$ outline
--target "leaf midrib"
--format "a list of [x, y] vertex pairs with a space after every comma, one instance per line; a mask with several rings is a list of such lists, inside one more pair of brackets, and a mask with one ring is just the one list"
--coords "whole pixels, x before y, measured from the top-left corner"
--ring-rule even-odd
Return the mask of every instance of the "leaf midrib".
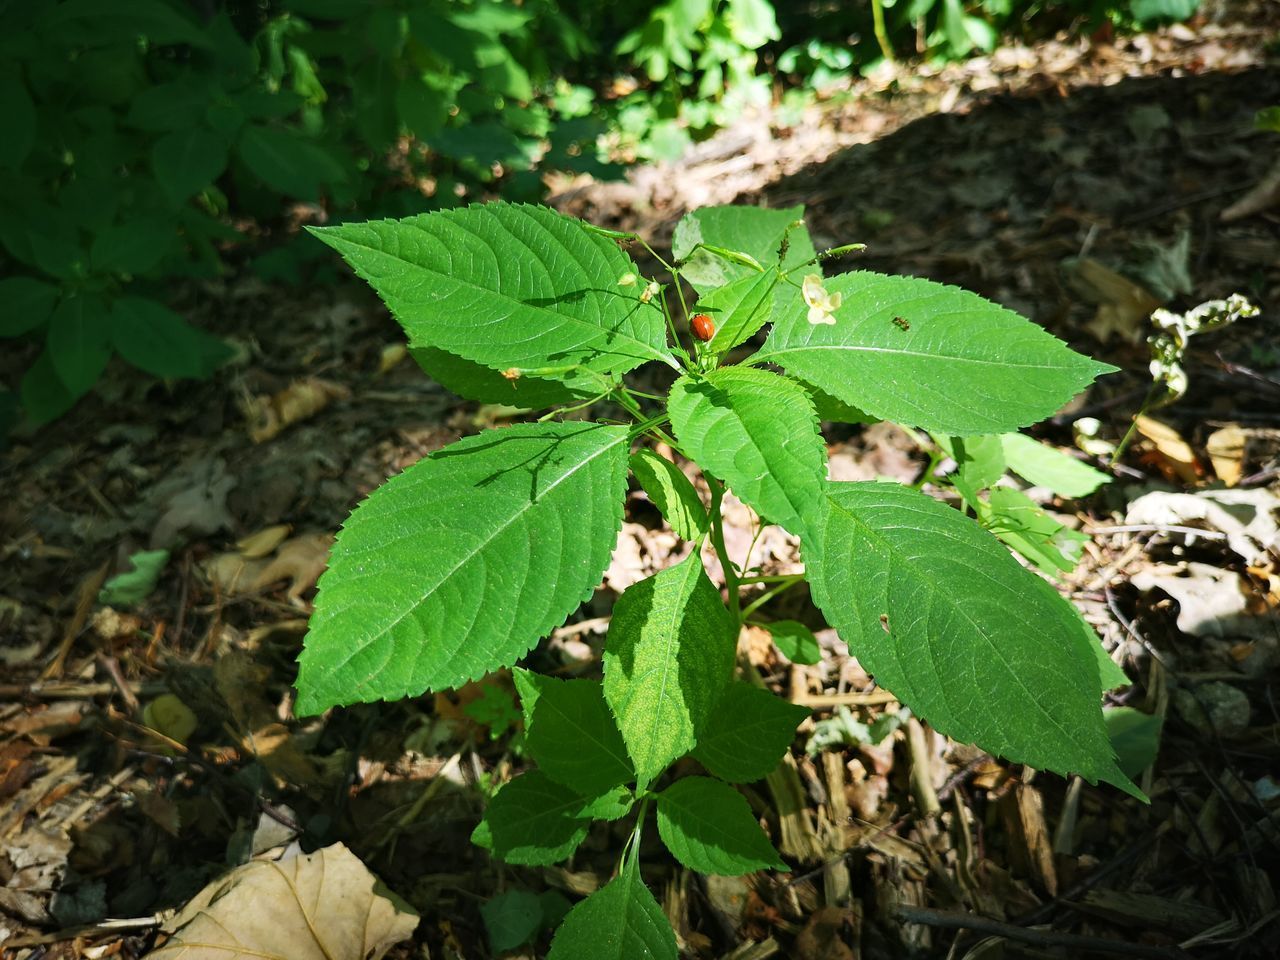
[[927, 352], [861, 344], [805, 344], [784, 347], [760, 352], [751, 358], [751, 365], [767, 362], [776, 362], [777, 357], [808, 352], [831, 351], [889, 354], [895, 357], [914, 358], [945, 361], [949, 364], [969, 364], [975, 366], [1063, 372], [1075, 372], [1077, 365], [1056, 365], [1008, 360], [993, 360], [936, 352]]
[[[414, 602], [406, 605], [405, 610], [378, 632], [372, 635], [362, 644], [355, 646], [345, 658], [330, 668], [330, 675], [342, 669], [360, 652], [384, 638], [416, 611], [455, 574], [466, 564], [470, 562], [495, 539], [509, 529], [530, 510], [539, 504], [557, 487], [580, 470], [628, 439], [624, 433], [611, 442], [577, 463], [541, 492], [537, 498], [526, 502], [504, 522], [497, 527], [472, 550], [464, 555], [424, 593]], [[369, 678], [365, 678], [356, 685], [361, 686], [367, 683]]]
[[[1049, 712], [1043, 708], [1040, 701], [1026, 684], [1020, 673], [1012, 668], [1002, 652], [972, 618], [967, 608], [953, 603], [953, 608], [969, 623], [975, 634], [981, 638], [983, 643], [1022, 689], [1026, 698], [1042, 716], [1049, 720], [1068, 743], [1079, 744], [1078, 740]], [[866, 538], [874, 541], [891, 555], [899, 555], [899, 563], [914, 572], [917, 579], [923, 582], [935, 598], [939, 595], [949, 596], [948, 592], [930, 579], [927, 574], [912, 558], [901, 556], [901, 551], [896, 549], [892, 541], [878, 534], [878, 530], [859, 518], [846, 507], [828, 494], [832, 508], [840, 510], [855, 524], [860, 528]], [[953, 716], [959, 717], [953, 710]]]
[[[665, 363], [680, 370], [678, 363], [672, 357], [653, 345], [619, 329], [608, 329], [576, 316], [528, 303], [500, 290], [496, 290], [460, 279], [455, 275], [414, 263], [399, 255], [390, 253], [386, 249], [348, 238], [335, 236], [331, 242], [336, 248], [339, 244], [368, 251], [434, 277], [447, 279], [457, 287], [489, 297], [493, 297], [519, 307], [555, 318], [559, 321], [583, 328], [591, 333], [594, 341], [610, 335], [640, 347], [643, 357]], [[626, 354], [617, 352], [621, 356], [632, 358]]]

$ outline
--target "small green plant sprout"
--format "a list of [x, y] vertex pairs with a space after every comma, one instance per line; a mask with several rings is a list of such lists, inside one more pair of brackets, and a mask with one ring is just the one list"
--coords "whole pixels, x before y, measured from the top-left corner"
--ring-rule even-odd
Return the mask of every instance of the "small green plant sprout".
[[[727, 551], [720, 506], [727, 487], [763, 519], [799, 536], [812, 597], [868, 671], [915, 715], [949, 736], [1017, 762], [1108, 783], [1142, 796], [1116, 762], [1100, 705], [1116, 674], [1083, 618], [1043, 578], [1014, 559], [993, 533], [1043, 569], [1061, 569], [1068, 543], [1021, 504], [981, 495], [1007, 467], [1076, 496], [1106, 478], [1016, 433], [1058, 409], [1110, 367], [1078, 354], [1031, 322], [970, 292], [921, 279], [859, 271], [826, 276], [797, 209], [718, 207], [694, 211], [676, 229], [666, 278], [645, 278], [623, 249], [639, 237], [603, 230], [540, 207], [495, 202], [394, 221], [352, 223], [313, 231], [372, 285], [407, 332], [412, 352], [427, 372], [464, 397], [551, 411], [535, 422], [484, 431], [435, 452], [386, 482], [352, 513], [337, 538], [300, 659], [297, 710], [310, 715], [343, 704], [418, 696], [513, 666], [532, 767], [498, 789], [472, 839], [509, 864], [546, 865], [568, 858], [597, 819], [631, 824], [613, 880], [570, 910], [551, 945], [551, 958], [676, 958], [675, 937], [639, 872], [640, 835], [651, 823], [674, 858], [693, 871], [730, 875], [787, 867], [735, 785], [764, 778], [789, 749], [805, 711], [734, 675], [736, 640], [744, 621], [799, 577], [746, 596], [745, 559]], [[633, 474], [691, 550], [684, 560], [628, 588], [617, 600], [604, 647], [602, 680], [553, 678], [514, 666], [599, 587], [620, 529], [628, 476]], [[960, 464], [954, 481], [977, 520], [907, 485], [829, 480], [819, 414], [826, 419], [889, 420], [939, 437]], [[670, 369], [674, 383], [665, 399], [633, 390], [624, 375], [650, 362]], [[777, 620], [773, 636], [792, 656], [815, 659], [819, 646], [802, 626]], [[647, 446], [660, 441], [699, 466], [710, 494], [706, 504], [684, 473]], [[556, 416], [597, 400], [611, 416], [596, 423]], [[721, 560], [727, 602], [702, 566], [707, 542]], [[734, 364], [756, 334], [769, 327], [760, 349]]]

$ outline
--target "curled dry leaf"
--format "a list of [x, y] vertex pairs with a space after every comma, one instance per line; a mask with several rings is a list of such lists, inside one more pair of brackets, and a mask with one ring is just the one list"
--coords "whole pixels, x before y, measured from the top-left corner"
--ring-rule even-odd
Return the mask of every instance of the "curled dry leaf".
[[411, 936], [420, 919], [406, 903], [385, 889], [365, 865], [341, 843], [311, 853], [277, 861], [255, 861], [242, 866], [204, 888], [164, 929], [173, 935], [165, 945], [149, 953], [147, 957], [200, 960], [378, 960], [395, 944]]
[[249, 423], [249, 433], [253, 443], [261, 443], [273, 438], [289, 425], [311, 417], [325, 408], [334, 399], [345, 400], [351, 398], [350, 390], [343, 385], [317, 378], [305, 378], [272, 395], [256, 395], [243, 403], [244, 414]]
[[265, 557], [271, 554], [288, 536], [292, 529], [289, 524], [277, 524], [260, 530], [237, 541], [236, 546], [239, 553], [242, 557], [253, 559]]
[[271, 561], [257, 576], [253, 583], [253, 589], [262, 589], [280, 580], [288, 580], [287, 597], [294, 602], [299, 601], [302, 593], [313, 586], [326, 567], [333, 538], [330, 534], [312, 533], [297, 536], [285, 542]]
[[1154, 465], [1171, 478], [1189, 484], [1195, 484], [1204, 471], [1190, 446], [1174, 428], [1145, 415], [1139, 415], [1136, 419], [1137, 432], [1152, 443], [1148, 455], [1154, 459]]
[[1089, 258], [1085, 258], [1078, 263], [1072, 277], [1073, 283], [1080, 293], [1099, 306], [1094, 319], [1085, 325], [1086, 329], [1101, 341], [1106, 342], [1114, 337], [1135, 344], [1140, 342], [1149, 332], [1148, 319], [1153, 310], [1161, 305], [1161, 301], [1150, 291], [1143, 286]]
[[313, 586], [325, 568], [333, 538], [331, 534], [309, 533], [294, 537], [281, 544], [275, 556], [268, 558], [256, 553], [257, 544], [250, 544], [252, 553], [232, 552], [215, 555], [204, 562], [201, 567], [211, 582], [228, 595], [244, 595], [263, 590], [282, 580], [288, 580], [287, 597], [292, 602], [299, 603], [302, 594]]

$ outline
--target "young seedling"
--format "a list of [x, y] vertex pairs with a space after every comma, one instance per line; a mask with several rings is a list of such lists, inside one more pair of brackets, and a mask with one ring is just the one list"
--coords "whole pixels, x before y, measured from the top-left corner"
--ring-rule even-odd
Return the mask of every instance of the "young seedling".
[[[806, 711], [734, 677], [736, 639], [746, 618], [802, 577], [756, 578], [726, 547], [720, 506], [727, 487], [762, 518], [799, 536], [812, 595], [826, 618], [876, 680], [940, 732], [1016, 762], [1111, 783], [1141, 796], [1116, 763], [1100, 708], [1101, 693], [1118, 681], [1093, 632], [1051, 585], [1015, 560], [988, 529], [1040, 566], [1063, 567], [1058, 532], [1020, 502], [980, 496], [1005, 470], [1049, 473], [1080, 491], [1102, 479], [1063, 455], [1035, 456], [1015, 431], [1052, 413], [1110, 367], [1073, 352], [1034, 324], [969, 292], [920, 279], [859, 271], [826, 277], [797, 210], [714, 207], [693, 213], [677, 228], [666, 287], [644, 277], [622, 248], [639, 238], [593, 227], [541, 207], [495, 203], [392, 221], [349, 224], [314, 231], [372, 285], [400, 321], [423, 368], [464, 397], [553, 410], [552, 417], [471, 436], [432, 454], [384, 484], [353, 512], [336, 541], [300, 659], [297, 710], [304, 715], [359, 701], [391, 700], [455, 686], [516, 663], [592, 594], [602, 579], [620, 528], [629, 473], [692, 548], [683, 561], [627, 589], [616, 603], [603, 654], [603, 680], [559, 679], [515, 669], [532, 768], [498, 790], [473, 838], [507, 863], [542, 866], [570, 857], [594, 820], [632, 819], [614, 879], [569, 912], [552, 943], [551, 958], [676, 958], [675, 937], [639, 873], [639, 838], [653, 808], [658, 835], [680, 864], [708, 874], [788, 869], [734, 784], [763, 779], [783, 757]], [[829, 481], [818, 413], [825, 419], [888, 420], [932, 433], [959, 464], [952, 477], [977, 521], [916, 489], [890, 482]], [[677, 377], [666, 399], [634, 392], [623, 376], [647, 362], [668, 366]], [[684, 473], [644, 444], [659, 440], [699, 466], [711, 494], [708, 508]], [[553, 414], [601, 398], [627, 414], [627, 422], [556, 420]], [[810, 653], [803, 626], [772, 623], [779, 644]], [[725, 357], [771, 323], [762, 347], [738, 365], [722, 365]], [[707, 542], [724, 570], [727, 604], [702, 567]], [[690, 755], [706, 773], [670, 777], [670, 765]], [[693, 325], [686, 343], [676, 334], [673, 298]]]

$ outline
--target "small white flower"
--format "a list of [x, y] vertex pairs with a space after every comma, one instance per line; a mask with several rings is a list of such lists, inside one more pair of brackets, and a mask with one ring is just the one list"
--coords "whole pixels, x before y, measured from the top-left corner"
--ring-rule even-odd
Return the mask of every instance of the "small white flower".
[[624, 274], [618, 279], [617, 284], [620, 286], [627, 287], [634, 286], [637, 282], [638, 279], [636, 273], [629, 272]]
[[803, 299], [808, 306], [808, 323], [813, 324], [835, 324], [834, 311], [840, 307], [842, 300], [842, 293], [829, 294], [825, 289], [820, 274], [810, 274], [804, 277], [802, 288]]
[[661, 285], [656, 281], [650, 281], [642, 292], [639, 299], [643, 303], [648, 303], [661, 291]]

